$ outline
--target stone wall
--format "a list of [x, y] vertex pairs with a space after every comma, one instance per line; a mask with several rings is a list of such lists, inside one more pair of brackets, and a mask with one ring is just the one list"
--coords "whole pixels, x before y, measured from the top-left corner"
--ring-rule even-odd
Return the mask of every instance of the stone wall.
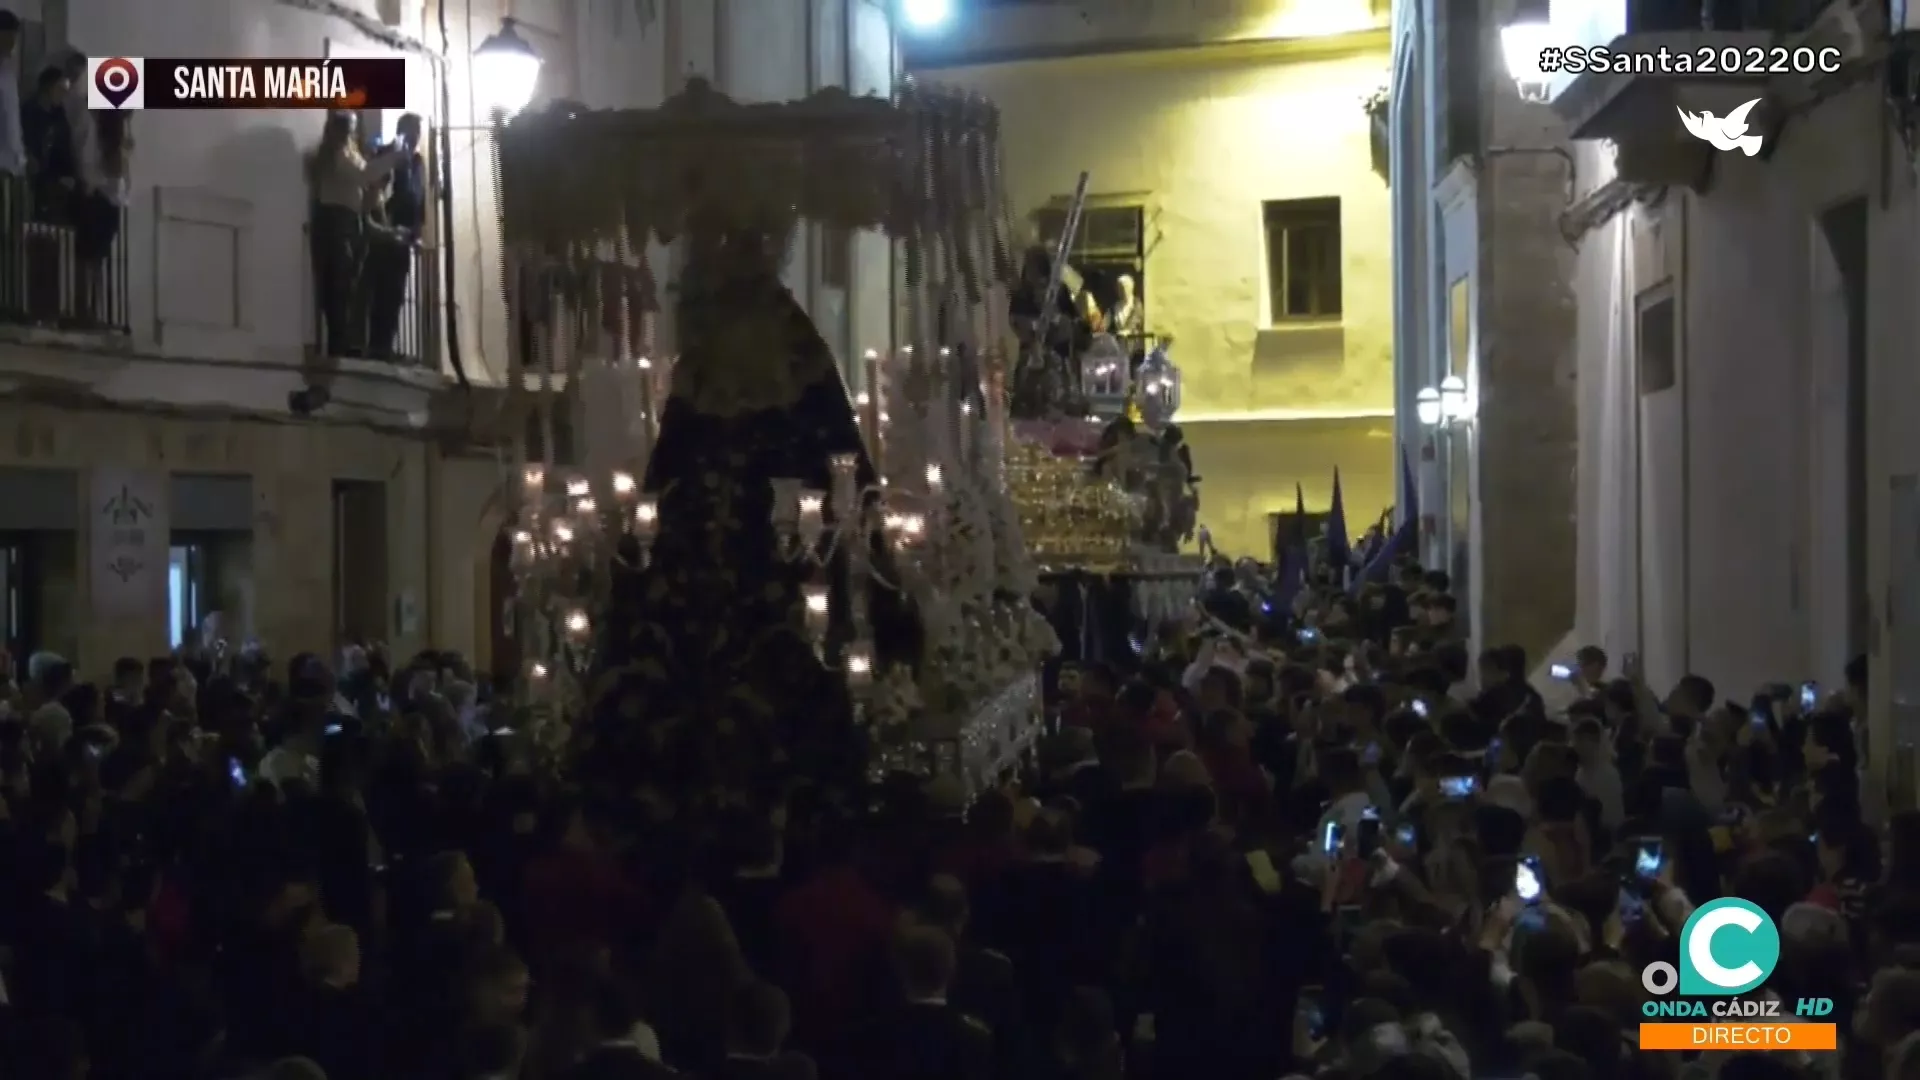
[[1480, 232], [1478, 278], [1477, 520], [1473, 532], [1479, 551], [1480, 620], [1475, 634], [1484, 645], [1520, 643], [1535, 661], [1575, 625], [1577, 415], [1574, 358], [1576, 307], [1572, 284], [1575, 249], [1564, 240], [1557, 224], [1572, 191], [1571, 161], [1561, 153], [1566, 129], [1548, 106], [1521, 101], [1500, 60], [1498, 33], [1509, 0], [1483, 3], [1482, 127], [1486, 144], [1478, 187]]
[[[244, 596], [247, 610], [233, 612], [232, 636], [255, 635], [278, 657], [305, 651], [332, 653], [336, 596], [334, 480], [383, 483], [386, 502], [386, 596], [360, 599], [387, 612], [386, 640], [403, 656], [431, 644], [475, 654], [486, 637], [490, 601], [473, 595], [497, 523], [482, 520], [499, 481], [493, 464], [443, 459], [434, 446], [416, 438], [349, 427], [164, 416], [127, 411], [79, 410], [0, 402], [0, 466], [72, 470], [83, 492], [89, 471], [102, 466], [251, 476], [254, 503], [252, 540], [243, 565], [230, 551], [214, 589], [223, 605]], [[43, 561], [44, 645], [68, 652], [87, 676], [105, 675], [115, 657], [160, 655], [168, 648], [168, 615], [163, 592], [145, 616], [102, 618], [93, 613], [89, 573], [89, 515], [83, 514], [79, 529], [61, 538]], [[345, 588], [381, 588], [379, 583], [347, 581]], [[71, 537], [71, 555], [58, 549]]]

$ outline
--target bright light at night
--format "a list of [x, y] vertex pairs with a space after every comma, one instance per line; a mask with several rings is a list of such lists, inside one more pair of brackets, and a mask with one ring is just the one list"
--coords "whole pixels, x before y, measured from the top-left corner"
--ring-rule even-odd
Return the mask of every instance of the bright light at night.
[[901, 15], [911, 28], [921, 31], [938, 29], [952, 18], [952, 0], [901, 0]]

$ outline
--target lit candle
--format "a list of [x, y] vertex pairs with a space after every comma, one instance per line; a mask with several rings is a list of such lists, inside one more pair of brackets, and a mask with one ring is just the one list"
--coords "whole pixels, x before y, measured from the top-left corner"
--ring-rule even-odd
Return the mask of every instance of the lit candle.
[[936, 463], [926, 466], [925, 474], [929, 491], [936, 494], [942, 491], [944, 484], [944, 476], [942, 466]]
[[798, 498], [798, 531], [802, 541], [810, 547], [818, 542], [824, 532], [823, 512], [824, 508], [824, 496], [817, 491], [805, 491]]
[[553, 539], [560, 544], [569, 544], [575, 539], [575, 532], [571, 524], [565, 521], [555, 520], [552, 526]]
[[863, 700], [871, 689], [873, 682], [873, 658], [871, 645], [862, 639], [848, 644], [844, 659], [845, 673], [849, 690], [856, 700]]
[[576, 639], [585, 637], [591, 631], [591, 621], [584, 611], [577, 609], [569, 613], [565, 621], [565, 628], [568, 634]]
[[881, 366], [879, 354], [876, 350], [868, 349], [864, 357], [866, 392], [861, 401], [863, 423], [868, 433], [868, 447], [877, 472], [883, 472], [884, 442], [882, 435], [885, 419], [882, 403]]
[[636, 534], [643, 543], [649, 543], [657, 536], [659, 521], [657, 501], [651, 497], [646, 497], [639, 500], [634, 513]]
[[638, 494], [638, 486], [633, 475], [626, 472], [614, 472], [611, 478], [612, 490], [617, 500], [623, 503], [629, 502]]
[[824, 640], [829, 626], [831, 609], [829, 592], [826, 586], [817, 584], [809, 584], [803, 587], [803, 598], [805, 610], [805, 624], [808, 635], [816, 645]]
[[589, 495], [591, 491], [590, 481], [583, 477], [573, 477], [568, 480], [566, 487], [567, 495], [571, 498], [579, 498]]
[[656, 434], [654, 423], [654, 378], [652, 361], [648, 357], [642, 356], [636, 361], [640, 372], [639, 386], [641, 397], [639, 413], [642, 427], [642, 448], [649, 453]]
[[544, 664], [536, 662], [530, 666], [529, 672], [532, 679], [536, 680], [544, 680], [548, 675], [548, 669]]
[[583, 519], [593, 517], [597, 512], [597, 501], [589, 497], [584, 497], [576, 500], [574, 506], [575, 514]]
[[523, 486], [531, 492], [536, 492], [544, 488], [545, 480], [545, 474], [543, 469], [537, 466], [530, 466], [523, 470]]

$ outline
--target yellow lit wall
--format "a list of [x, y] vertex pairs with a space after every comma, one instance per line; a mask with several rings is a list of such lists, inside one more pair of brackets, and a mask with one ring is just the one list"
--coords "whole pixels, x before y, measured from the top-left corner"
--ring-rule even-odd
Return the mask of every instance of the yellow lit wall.
[[[1364, 100], [1385, 82], [1389, 60], [1385, 35], [1377, 32], [1328, 39], [946, 67], [928, 73], [936, 82], [978, 90], [1001, 107], [1007, 191], [1017, 223], [1071, 190], [1081, 169], [1091, 173], [1090, 192], [1104, 203], [1138, 202], [1145, 210], [1147, 327], [1174, 340], [1172, 354], [1184, 373], [1183, 423], [1204, 480], [1202, 517], [1223, 550], [1265, 553], [1267, 512], [1293, 508], [1295, 478], [1306, 481], [1310, 508], [1326, 505], [1334, 465], [1340, 466], [1350, 523], [1357, 529], [1393, 502], [1390, 214], [1387, 185], [1372, 169]], [[1327, 323], [1279, 328], [1270, 326], [1263, 201], [1329, 196], [1342, 199], [1343, 317]]]
[[1338, 466], [1349, 533], [1356, 541], [1395, 500], [1392, 417], [1347, 420], [1229, 421], [1184, 425], [1200, 477], [1201, 516], [1221, 550], [1266, 559], [1270, 552], [1269, 512], [1291, 512], [1295, 506], [1295, 482], [1300, 482], [1309, 513], [1325, 513], [1331, 505], [1333, 471]]

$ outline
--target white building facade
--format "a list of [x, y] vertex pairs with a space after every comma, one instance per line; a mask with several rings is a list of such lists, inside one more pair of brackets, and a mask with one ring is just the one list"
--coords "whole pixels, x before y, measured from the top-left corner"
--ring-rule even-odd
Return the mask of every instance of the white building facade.
[[[1628, 22], [1625, 13], [1591, 1], [1550, 12], [1555, 44], [1614, 43], [1618, 48], [1786, 46], [1838, 71], [1696, 81], [1586, 75], [1540, 81], [1574, 133], [1583, 200], [1606, 202], [1613, 213], [1588, 219], [1579, 259], [1580, 635], [1618, 652], [1641, 651], [1655, 686], [1696, 671], [1736, 698], [1771, 680], [1811, 679], [1838, 688], [1850, 657], [1870, 656], [1871, 736], [1873, 768], [1910, 802], [1910, 752], [1920, 723], [1920, 437], [1913, 425], [1916, 252], [1915, 151], [1892, 126], [1884, 65], [1872, 58], [1888, 29], [1877, 5], [1812, 4], [1773, 23], [1720, 22], [1716, 32]], [[1758, 156], [1719, 151], [1687, 134], [1675, 110], [1726, 112], [1758, 97], [1750, 131], [1766, 139]], [[1912, 109], [1896, 89], [1892, 111]]]
[[[331, 650], [347, 635], [387, 640], [400, 654], [431, 645], [463, 651], [484, 669], [499, 643], [503, 587], [493, 554], [506, 509], [495, 448], [473, 448], [476, 430], [494, 434], [509, 361], [487, 87], [472, 78], [472, 52], [509, 17], [544, 61], [534, 103], [567, 99], [600, 109], [655, 106], [697, 74], [742, 100], [786, 100], [828, 85], [888, 94], [898, 69], [888, 6], [868, 0], [445, 0], [446, 6], [420, 0], [185, 0], [164, 6], [115, 0], [0, 0], [23, 19], [22, 81], [69, 54], [195, 57], [405, 56], [409, 65], [408, 110], [427, 118], [431, 206], [400, 333], [403, 364], [326, 357], [317, 341], [303, 164], [322, 127], [319, 112], [147, 112], [134, 115], [131, 201], [114, 255], [112, 302], [91, 301], [77, 329], [71, 292], [35, 286], [48, 264], [77, 279], [68, 247], [20, 270], [0, 312], [0, 464], [0, 552], [9, 591], [8, 645], [67, 652], [91, 675], [122, 655], [156, 655], [207, 612], [222, 611], [226, 637], [259, 637], [276, 655]], [[890, 246], [875, 236], [831, 244], [803, 229], [788, 280], [845, 359], [857, 342], [885, 342], [892, 315]], [[288, 395], [325, 384], [332, 400], [309, 417], [291, 414]], [[363, 116], [363, 127], [392, 129], [397, 112]]]

